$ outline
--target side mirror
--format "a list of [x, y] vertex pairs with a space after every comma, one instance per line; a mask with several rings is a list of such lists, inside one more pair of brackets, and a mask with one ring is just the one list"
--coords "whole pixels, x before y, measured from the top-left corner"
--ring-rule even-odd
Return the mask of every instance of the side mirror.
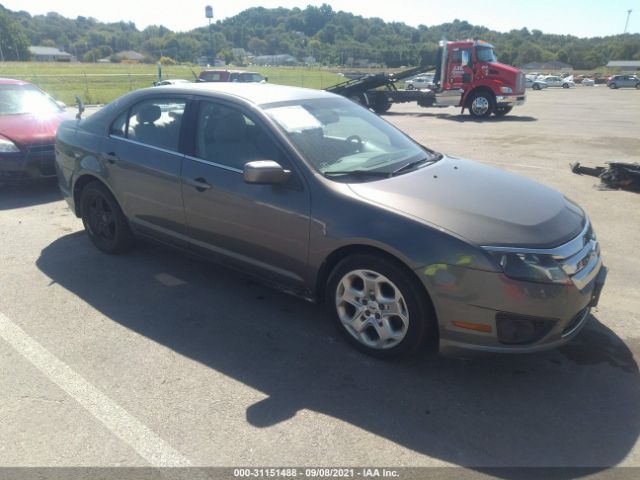
[[76, 119], [80, 120], [84, 111], [85, 111], [85, 107], [83, 102], [79, 96], [75, 97], [77, 108], [78, 106], [78, 111], [76, 115]]
[[277, 162], [270, 160], [258, 160], [245, 163], [243, 176], [246, 183], [253, 184], [272, 185], [284, 183], [291, 175], [290, 171], [285, 169]]

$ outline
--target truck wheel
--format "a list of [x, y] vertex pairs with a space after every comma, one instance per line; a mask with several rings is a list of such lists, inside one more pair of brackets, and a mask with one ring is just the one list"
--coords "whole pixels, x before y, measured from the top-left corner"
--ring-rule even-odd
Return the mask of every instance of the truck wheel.
[[383, 114], [387, 112], [391, 107], [391, 102], [387, 102], [383, 104], [378, 104], [374, 106], [373, 105], [373, 110], [378, 114]]
[[496, 107], [495, 111], [494, 112], [495, 116], [500, 117], [502, 117], [508, 114], [514, 108], [510, 106], [508, 107]]
[[470, 115], [475, 118], [487, 118], [493, 113], [494, 107], [494, 100], [492, 94], [482, 91], [472, 94], [468, 102]]

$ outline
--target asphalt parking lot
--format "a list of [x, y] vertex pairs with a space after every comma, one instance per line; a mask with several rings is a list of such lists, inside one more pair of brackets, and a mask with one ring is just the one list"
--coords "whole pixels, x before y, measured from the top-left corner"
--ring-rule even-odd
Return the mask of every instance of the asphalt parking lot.
[[395, 105], [385, 118], [431, 148], [515, 172], [560, 190], [589, 211], [610, 273], [598, 307], [578, 339], [558, 350], [528, 355], [424, 355], [398, 362], [383, 362], [358, 354], [339, 338], [318, 307], [254, 283], [235, 273], [156, 246], [143, 245], [129, 255], [113, 257], [99, 253], [84, 235], [81, 222], [70, 213], [53, 184], [0, 190], [0, 374], [0, 466], [463, 466], [472, 470], [496, 466], [585, 466], [604, 471], [613, 466], [640, 466], [640, 335], [637, 330], [640, 315], [640, 193], [597, 190], [598, 179], [570, 173], [569, 163], [577, 161], [593, 167], [609, 160], [640, 162], [640, 91], [582, 87], [528, 93], [527, 103], [504, 118], [478, 122], [454, 109], [423, 109], [415, 105]]

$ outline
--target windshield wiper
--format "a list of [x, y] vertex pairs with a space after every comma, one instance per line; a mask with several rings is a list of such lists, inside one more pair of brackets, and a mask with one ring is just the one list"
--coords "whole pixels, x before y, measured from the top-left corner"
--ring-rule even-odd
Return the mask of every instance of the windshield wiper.
[[349, 175], [357, 177], [365, 177], [369, 176], [380, 177], [390, 177], [393, 173], [384, 171], [376, 170], [369, 170], [355, 169], [357, 170], [335, 171], [326, 171], [322, 173], [326, 176], [339, 175]]
[[392, 171], [390, 175], [393, 176], [412, 169], [420, 165], [427, 163], [431, 164], [436, 162], [442, 158], [442, 154], [437, 154], [434, 158], [430, 158], [426, 157], [422, 159], [410, 162], [407, 163], [393, 171]]

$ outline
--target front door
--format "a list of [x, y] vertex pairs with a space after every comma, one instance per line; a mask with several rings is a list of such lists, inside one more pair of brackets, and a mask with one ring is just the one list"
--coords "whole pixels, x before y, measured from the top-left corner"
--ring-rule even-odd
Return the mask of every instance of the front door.
[[448, 68], [449, 80], [453, 89], [464, 89], [466, 93], [473, 80], [472, 55], [471, 57], [472, 51], [471, 47], [455, 47], [451, 53]]
[[258, 185], [245, 183], [243, 177], [244, 164], [253, 160], [274, 160], [291, 170], [290, 161], [268, 130], [259, 123], [253, 115], [228, 105], [201, 100], [195, 120], [192, 154], [186, 156], [182, 173], [182, 185], [186, 219], [192, 238], [215, 254], [278, 283], [302, 284], [306, 272], [308, 251], [310, 205], [309, 192], [296, 172], [284, 185]]

